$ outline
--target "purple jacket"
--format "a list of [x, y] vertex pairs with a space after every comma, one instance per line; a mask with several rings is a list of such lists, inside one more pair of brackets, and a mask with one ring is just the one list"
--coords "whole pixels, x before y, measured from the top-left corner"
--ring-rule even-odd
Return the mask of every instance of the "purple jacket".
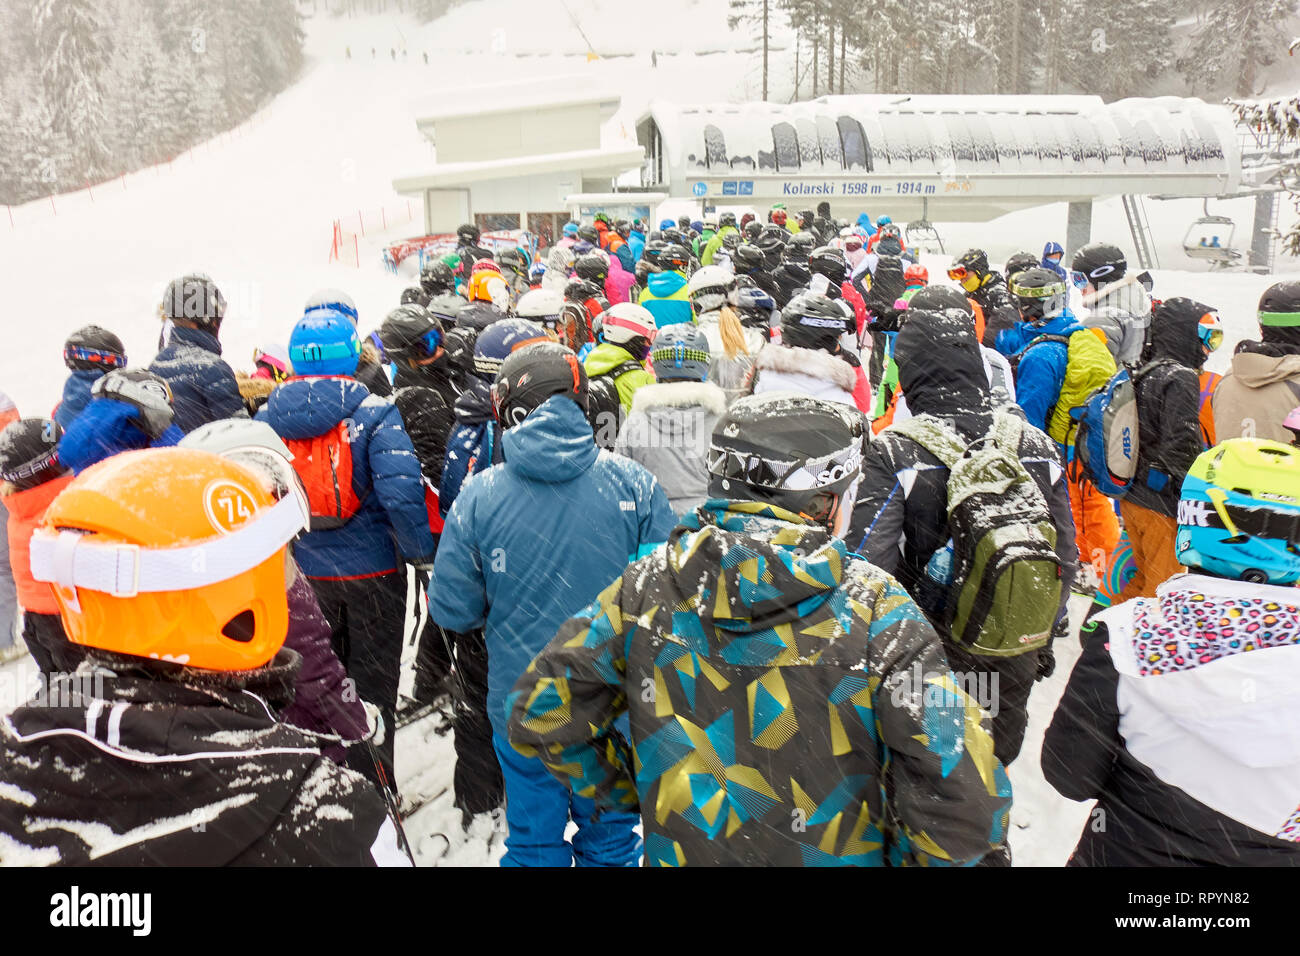
[[[300, 571], [288, 591], [289, 625], [285, 646], [297, 652], [303, 660], [297, 679], [295, 701], [280, 713], [284, 721], [309, 731], [336, 734], [348, 740], [358, 740], [364, 736], [368, 728], [366, 714], [359, 698], [346, 682], [346, 672], [332, 648], [330, 627], [323, 616], [308, 579]], [[327, 756], [336, 756], [327, 751]]]
[[605, 283], [605, 292], [610, 305], [618, 304], [631, 301], [630, 290], [635, 283], [635, 274], [623, 269], [617, 257], [610, 255], [610, 268]]

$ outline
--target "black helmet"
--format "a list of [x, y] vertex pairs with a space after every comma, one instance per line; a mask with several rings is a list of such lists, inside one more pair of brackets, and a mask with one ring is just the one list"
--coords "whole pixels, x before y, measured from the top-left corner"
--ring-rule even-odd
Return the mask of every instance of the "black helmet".
[[989, 274], [989, 264], [987, 254], [983, 249], [969, 249], [953, 262], [953, 269], [961, 268], [981, 278]]
[[642, 256], [642, 261], [647, 261], [657, 272], [658, 268], [658, 260], [660, 255], [670, 244], [660, 239], [651, 239], [646, 242]]
[[466, 300], [459, 295], [447, 293], [432, 297], [425, 306], [425, 309], [442, 323], [445, 328], [454, 324], [462, 310], [466, 308], [468, 304]]
[[791, 238], [791, 234], [782, 226], [772, 223], [766, 223], [761, 228], [759, 237], [760, 245], [766, 240], [771, 240], [778, 241], [783, 247]]
[[578, 238], [583, 240], [596, 247], [600, 247], [600, 237], [599, 233], [592, 224], [584, 224], [579, 227], [577, 231]]
[[626, 239], [630, 236], [631, 228], [631, 223], [625, 219], [620, 219], [615, 223], [614, 230], [620, 237]]
[[1300, 322], [1296, 321], [1300, 313], [1300, 281], [1290, 280], [1275, 283], [1265, 290], [1259, 301], [1257, 315], [1261, 331], [1261, 338], [1264, 342], [1285, 346], [1300, 346]]
[[751, 242], [759, 237], [763, 228], [763, 224], [756, 219], [752, 219], [745, 224], [742, 231], [746, 240]]
[[815, 214], [813, 210], [802, 210], [797, 215], [798, 221], [800, 225], [801, 229], [811, 229], [815, 218]]
[[505, 429], [516, 426], [551, 397], [561, 395], [571, 398], [586, 414], [588, 402], [588, 383], [584, 368], [572, 351], [560, 343], [543, 343], [524, 347], [510, 354], [503, 362], [491, 391], [493, 407], [498, 420]]
[[596, 252], [591, 252], [578, 257], [574, 263], [575, 274], [580, 278], [590, 282], [603, 284], [608, 276], [609, 268], [608, 260], [603, 254]]
[[135, 422], [142, 431], [152, 439], [157, 440], [172, 423], [174, 418], [173, 397], [172, 391], [166, 380], [146, 369], [116, 369], [96, 381], [91, 390], [92, 398], [109, 398], [134, 406], [137, 411]]
[[685, 271], [690, 267], [691, 254], [684, 245], [671, 244], [660, 252], [657, 263], [661, 270], [668, 270]]
[[418, 287], [407, 287], [402, 291], [399, 304], [404, 305], [412, 304], [422, 306], [427, 300], [427, 295], [424, 290]]
[[478, 330], [461, 326], [457, 326], [447, 330], [443, 339], [443, 346], [447, 356], [448, 363], [453, 367], [463, 372], [471, 373], [475, 371], [474, 362], [474, 355]]
[[496, 257], [496, 261], [501, 268], [503, 272], [510, 272], [526, 278], [530, 263], [524, 253], [518, 247], [509, 247], [499, 252]]
[[165, 317], [174, 321], [178, 320], [189, 321], [206, 328], [218, 328], [225, 315], [226, 301], [213, 281], [209, 276], [195, 273], [173, 280], [169, 285], [162, 302], [162, 309]]
[[475, 225], [468, 223], [459, 226], [456, 232], [458, 244], [463, 245], [477, 245], [481, 237], [480, 229]]
[[1261, 325], [1267, 324], [1274, 325], [1283, 324], [1272, 316], [1290, 316], [1294, 325], [1294, 317], [1300, 313], [1300, 281], [1289, 280], [1275, 283], [1267, 288], [1258, 301], [1258, 312], [1261, 316]]
[[692, 227], [692, 221], [689, 215], [682, 215], [678, 217], [677, 222], [678, 227], [684, 232], [689, 232]]
[[394, 361], [417, 361], [429, 358], [436, 353], [444, 338], [444, 330], [442, 322], [425, 308], [417, 305], [403, 305], [389, 312], [378, 332], [386, 354]]
[[1075, 253], [1071, 265], [1072, 271], [1082, 273], [1095, 288], [1120, 280], [1126, 273], [1127, 265], [1124, 254], [1117, 246], [1102, 242], [1095, 242], [1084, 246]]
[[969, 300], [962, 291], [951, 286], [941, 285], [929, 285], [917, 291], [908, 302], [908, 309], [941, 312], [952, 309], [960, 310], [973, 317], [973, 310]]
[[805, 293], [794, 298], [781, 311], [781, 340], [783, 345], [826, 351], [833, 354], [839, 351], [839, 337], [852, 328], [852, 321], [836, 301], [824, 295], [812, 293]]
[[833, 246], [823, 246], [814, 250], [808, 261], [808, 267], [811, 273], [824, 276], [838, 288], [845, 280], [848, 270], [847, 260], [843, 251]]
[[1017, 299], [1023, 319], [1037, 325], [1060, 314], [1065, 306], [1067, 292], [1066, 283], [1054, 271], [1041, 267], [1033, 267], [1020, 272], [1008, 283], [1009, 291]]
[[61, 470], [57, 456], [57, 446], [64, 432], [57, 422], [41, 418], [24, 418], [12, 423], [0, 432], [0, 480], [13, 484], [19, 491], [33, 488], [58, 475]]
[[788, 262], [792, 262], [798, 265], [806, 266], [816, 246], [817, 239], [809, 232], [800, 232], [792, 236], [783, 249], [783, 259]]
[[72, 370], [108, 370], [125, 367], [127, 359], [122, 342], [114, 333], [95, 325], [88, 325], [72, 333], [65, 342], [63, 353], [65, 365]]
[[735, 213], [728, 211], [720, 214], [718, 218], [718, 223], [719, 229], [730, 226], [734, 228], [737, 224], [737, 219]]
[[1004, 271], [1004, 277], [1009, 283], [1013, 275], [1028, 269], [1039, 267], [1040, 259], [1036, 254], [1026, 251], [1022, 251], [1014, 254], [1007, 260]]
[[738, 397], [714, 427], [706, 462], [710, 476], [709, 497], [761, 501], [786, 509], [833, 530], [849, 489], [860, 479], [865, 430], [862, 416], [851, 407], [796, 394], [769, 393]]
[[426, 262], [421, 270], [420, 283], [422, 290], [431, 296], [455, 290], [455, 276], [450, 266], [439, 259], [433, 259]]
[[688, 241], [682, 231], [674, 227], [670, 227], [661, 231], [660, 238], [665, 244], [670, 245], [676, 244], [685, 246], [688, 245]]

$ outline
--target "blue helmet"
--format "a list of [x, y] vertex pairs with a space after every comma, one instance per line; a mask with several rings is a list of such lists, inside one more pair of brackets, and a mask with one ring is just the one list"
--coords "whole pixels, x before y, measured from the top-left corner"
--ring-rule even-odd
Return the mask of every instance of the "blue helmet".
[[351, 296], [341, 290], [331, 288], [319, 289], [310, 296], [304, 306], [304, 315], [313, 311], [321, 309], [334, 310], [347, 316], [354, 325], [359, 321], [359, 313], [357, 307]]
[[576, 237], [578, 232], [579, 224], [573, 220], [565, 223], [562, 230], [564, 237]]
[[660, 231], [667, 229], [676, 227], [677, 221], [671, 218], [666, 218], [660, 221], [659, 228]]
[[1177, 520], [1176, 551], [1179, 562], [1221, 576], [1259, 584], [1292, 585], [1300, 580], [1300, 448], [1268, 440], [1239, 438], [1228, 440], [1202, 453], [1189, 470], [1182, 485]]
[[355, 326], [348, 316], [339, 310], [320, 307], [305, 314], [295, 326], [289, 342], [290, 360], [297, 375], [309, 376], [353, 375], [357, 368], [362, 350]]
[[528, 273], [528, 278], [531, 283], [540, 282], [547, 270], [546, 264], [539, 259], [530, 266]]
[[704, 332], [692, 323], [677, 323], [665, 327], [656, 335], [650, 357], [656, 379], [661, 382], [678, 380], [701, 381], [707, 377], [711, 358], [709, 342]]
[[689, 224], [692, 230], [697, 233], [702, 233], [704, 228], [704, 223], [700, 220], [694, 220]]
[[506, 357], [522, 346], [553, 341], [541, 325], [518, 318], [506, 318], [493, 323], [479, 333], [475, 342], [473, 363], [475, 372], [490, 382], [494, 381]]

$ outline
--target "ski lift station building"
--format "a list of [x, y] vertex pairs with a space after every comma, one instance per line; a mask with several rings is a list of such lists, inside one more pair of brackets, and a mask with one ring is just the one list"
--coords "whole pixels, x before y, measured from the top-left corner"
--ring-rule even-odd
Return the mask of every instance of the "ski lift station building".
[[[602, 147], [602, 126], [621, 109], [620, 97], [585, 94], [552, 101], [424, 116], [416, 124], [437, 146], [438, 164], [430, 174], [394, 181], [398, 192], [423, 197], [429, 230], [446, 230], [474, 215], [515, 214], [522, 229], [542, 214], [604, 209], [612, 214], [640, 213], [669, 198], [701, 202], [702, 207], [765, 208], [782, 201], [791, 212], [829, 202], [833, 217], [853, 219], [864, 210], [896, 220], [985, 221], [1013, 210], [1067, 201], [1067, 248], [1076, 248], [1090, 240], [1091, 203], [1106, 196], [1227, 197], [1248, 194], [1238, 130], [1228, 109], [1192, 98], [1162, 97], [1103, 102], [1098, 96], [944, 95], [831, 95], [807, 102], [688, 105], [656, 101], [633, 123], [635, 135]], [[1130, 215], [1136, 238], [1146, 224]]]

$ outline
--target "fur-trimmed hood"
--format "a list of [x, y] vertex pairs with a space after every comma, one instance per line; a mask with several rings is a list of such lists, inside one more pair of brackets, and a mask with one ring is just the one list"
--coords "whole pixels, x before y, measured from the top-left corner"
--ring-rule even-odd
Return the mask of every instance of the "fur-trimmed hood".
[[272, 379], [263, 377], [254, 377], [242, 372], [236, 372], [236, 379], [241, 397], [248, 401], [254, 401], [260, 406], [270, 395], [278, 383]]
[[1082, 296], [1082, 304], [1088, 310], [1096, 312], [1112, 309], [1138, 317], [1149, 315], [1151, 311], [1151, 299], [1144, 286], [1139, 283], [1136, 275], [1128, 275], [1118, 281], [1107, 285], [1087, 295]]
[[772, 343], [764, 347], [759, 353], [755, 362], [756, 373], [769, 371], [792, 375], [803, 375], [830, 383], [851, 394], [856, 386], [856, 374], [852, 366], [843, 360], [824, 351], [781, 345]]
[[727, 404], [725, 392], [719, 387], [709, 382], [665, 382], [646, 385], [633, 392], [631, 413], [647, 413], [655, 409], [701, 407], [713, 415], [720, 417], [726, 412]]

